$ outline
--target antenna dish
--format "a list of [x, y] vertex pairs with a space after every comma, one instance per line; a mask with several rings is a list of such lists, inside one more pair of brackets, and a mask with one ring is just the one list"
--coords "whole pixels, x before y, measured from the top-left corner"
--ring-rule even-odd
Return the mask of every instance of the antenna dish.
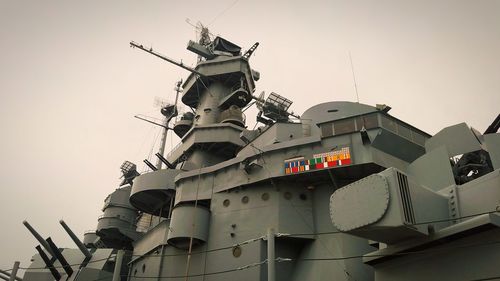
[[175, 104], [172, 104], [166, 100], [159, 97], [155, 97], [154, 102], [155, 107], [159, 107], [160, 109], [161, 114], [163, 115], [169, 120], [177, 115], [178, 112], [176, 107]]
[[154, 101], [153, 103], [155, 107], [161, 108], [166, 106], [170, 104], [167, 100], [157, 96], [155, 96]]
[[263, 107], [265, 102], [265, 93], [263, 90], [256, 99], [256, 104], [257, 108], [261, 111], [263, 111]]
[[292, 113], [287, 111], [293, 102], [290, 100], [280, 95], [273, 92], [269, 95], [264, 102], [264, 91], [258, 96], [260, 97], [255, 97], [257, 106], [259, 110], [257, 121], [266, 124], [270, 125], [274, 122], [289, 122], [289, 116], [292, 116], [296, 118], [300, 118]]
[[263, 112], [264, 116], [272, 120], [279, 121], [288, 121], [288, 116], [291, 114], [287, 110], [293, 102], [286, 98], [273, 92], [272, 91], [266, 100], [263, 106]]

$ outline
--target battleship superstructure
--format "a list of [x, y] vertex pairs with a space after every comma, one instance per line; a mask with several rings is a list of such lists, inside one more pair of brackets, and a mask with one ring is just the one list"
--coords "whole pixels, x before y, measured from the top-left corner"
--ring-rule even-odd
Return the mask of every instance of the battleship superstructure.
[[[79, 249], [60, 249], [49, 239], [45, 240], [25, 221], [27, 226], [41, 244], [22, 280], [40, 280], [295, 280], [468, 280], [500, 276], [500, 229], [500, 152], [499, 117], [483, 135], [463, 123], [446, 128], [432, 136], [388, 114], [390, 107], [385, 105], [372, 106], [351, 102], [331, 102], [315, 105], [299, 116], [289, 111], [291, 101], [273, 92], [267, 97], [254, 95], [259, 73], [250, 67], [249, 60], [258, 43], [244, 53], [238, 45], [220, 37], [211, 40], [204, 36], [200, 42], [189, 41], [188, 49], [200, 56], [196, 67], [191, 68], [159, 54], [137, 43], [131, 45], [184, 68], [191, 73], [183, 84], [182, 102], [192, 110], [179, 115], [171, 130], [181, 138], [180, 144], [167, 154], [159, 153], [157, 166], [147, 163], [153, 171], [140, 174], [132, 162], [122, 164], [123, 180], [119, 187], [107, 197], [95, 232], [85, 233], [82, 244], [63, 221], [60, 221], [77, 245]], [[253, 130], [246, 128], [244, 110], [255, 102], [259, 109], [257, 120], [262, 126]], [[167, 121], [162, 125], [167, 129], [178, 112], [175, 105], [162, 111]]]

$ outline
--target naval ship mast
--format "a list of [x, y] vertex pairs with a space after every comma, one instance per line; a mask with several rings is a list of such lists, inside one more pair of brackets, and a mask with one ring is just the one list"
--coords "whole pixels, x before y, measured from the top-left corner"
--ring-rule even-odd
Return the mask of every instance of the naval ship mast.
[[[196, 66], [190, 67], [132, 41], [131, 45], [191, 72], [182, 85], [181, 101], [194, 110], [183, 114], [171, 128], [182, 140], [166, 155], [160, 152], [156, 155], [163, 164], [151, 165], [152, 171], [140, 174], [133, 163], [126, 161], [121, 167], [123, 179], [119, 187], [106, 198], [95, 231], [85, 233], [81, 243], [66, 224], [61, 223], [76, 245], [76, 249], [58, 248], [50, 237], [45, 239], [26, 222], [26, 226], [40, 245], [23, 277], [23, 281], [171, 280], [209, 281], [256, 280], [260, 281], [349, 280], [491, 280], [500, 276], [497, 262], [500, 258], [500, 133], [500, 117], [482, 134], [462, 123], [445, 128], [433, 136], [389, 114], [390, 107], [383, 105], [371, 106], [354, 102], [333, 101], [315, 105], [299, 116], [288, 111], [293, 101], [275, 93], [257, 97], [253, 96], [260, 74], [250, 67], [249, 60], [258, 43], [243, 54], [239, 46], [221, 37], [208, 40], [206, 36], [201, 42], [190, 41], [187, 48], [199, 56]], [[264, 125], [254, 130], [247, 129], [243, 110], [254, 100], [259, 109], [256, 120]], [[161, 219], [144, 232], [137, 230], [137, 219], [140, 213], [157, 216]], [[174, 106], [165, 117], [178, 113]], [[170, 125], [165, 121], [165, 134]]]

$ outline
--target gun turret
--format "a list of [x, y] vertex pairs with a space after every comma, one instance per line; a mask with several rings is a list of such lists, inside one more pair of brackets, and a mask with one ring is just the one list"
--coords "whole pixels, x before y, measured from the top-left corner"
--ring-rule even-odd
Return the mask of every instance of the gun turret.
[[55, 255], [49, 245], [34, 228], [25, 220], [23, 223], [25, 226], [40, 244], [53, 256]]
[[36, 248], [40, 256], [55, 279], [57, 281], [59, 281], [61, 277], [60, 273], [56, 270], [51, 259], [49, 258], [39, 245]]
[[50, 237], [49, 236], [46, 241], [54, 254], [55, 254], [56, 259], [60, 262], [64, 270], [68, 276], [71, 276], [73, 272], [73, 270], [64, 257], [57, 246], [54, 243]]

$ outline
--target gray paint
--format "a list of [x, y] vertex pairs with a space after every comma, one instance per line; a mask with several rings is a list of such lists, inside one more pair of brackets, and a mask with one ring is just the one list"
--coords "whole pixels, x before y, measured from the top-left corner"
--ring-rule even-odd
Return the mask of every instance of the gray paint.
[[448, 127], [442, 130], [435, 135], [430, 139], [426, 141], [425, 148], [426, 146], [426, 151], [431, 151], [443, 145], [447, 147], [449, 157], [453, 157], [465, 153], [480, 150], [481, 148], [479, 141], [468, 126], [464, 123], [463, 123]]
[[[267, 276], [273, 276], [273, 266], [265, 266], [265, 259], [274, 256], [284, 262], [274, 266], [275, 280], [348, 280], [399, 279], [408, 277], [406, 272], [386, 270], [406, 258], [369, 257], [376, 250], [365, 238], [388, 244], [377, 244], [381, 253], [395, 253], [420, 247], [437, 248], [434, 243], [446, 243], [452, 240], [463, 246], [462, 236], [473, 231], [490, 241], [498, 226], [498, 217], [493, 215], [466, 220], [456, 217], [493, 207], [498, 197], [498, 173], [494, 172], [461, 186], [449, 186], [436, 192], [444, 180], [427, 188], [414, 178], [427, 177], [425, 168], [409, 169], [411, 163], [423, 155], [450, 143], [447, 152], [469, 152], [478, 146], [461, 126], [446, 129], [426, 143], [426, 152], [421, 142], [401, 128], [420, 133], [423, 140], [430, 136], [371, 106], [346, 102], [321, 104], [305, 111], [303, 120], [278, 123], [253, 132], [258, 135], [249, 139], [240, 137], [246, 129], [233, 124], [220, 124], [221, 101], [231, 94], [231, 88], [244, 80], [253, 93], [254, 83], [248, 61], [240, 56], [217, 55], [212, 59], [200, 62], [195, 68], [205, 77], [190, 76], [184, 85], [185, 93], [182, 99], [185, 104], [196, 108], [195, 124], [167, 158], [176, 164], [177, 169], [141, 176], [136, 183], [139, 192], [167, 191], [173, 195], [175, 188], [175, 206], [170, 217], [144, 233], [128, 235], [117, 216], [125, 215], [125, 221], [135, 228], [136, 209], [126, 202], [132, 192], [129, 186], [114, 191], [103, 209], [107, 220], [99, 219], [98, 232], [117, 228], [134, 242], [129, 244], [111, 245], [115, 248], [133, 247], [133, 256], [128, 264], [128, 280], [159, 279], [184, 280], [190, 275], [189, 280], [267, 280]], [[77, 266], [86, 262], [81, 252], [65, 248], [63, 253], [80, 273], [71, 276], [68, 280], [87, 280], [91, 274], [111, 277], [116, 249], [97, 248], [88, 264], [82, 268]], [[364, 133], [355, 122], [359, 115], [374, 113], [377, 122]], [[335, 126], [339, 120], [356, 124], [324, 135], [317, 125], [328, 124]], [[35, 269], [40, 260], [35, 257], [32, 269], [27, 272], [28, 280], [45, 280], [47, 271]], [[331, 223], [330, 212], [332, 208], [344, 218], [338, 229]], [[363, 197], [352, 195], [329, 201], [329, 196], [343, 192], [366, 192]], [[284, 165], [297, 165], [311, 159], [307, 169], [287, 171]], [[263, 241], [270, 228], [275, 231], [274, 244]], [[342, 149], [349, 149], [349, 154], [336, 154], [341, 160], [320, 160], [323, 156], [331, 158]], [[473, 198], [477, 189], [491, 197], [487, 200]], [[385, 180], [374, 181], [362, 180], [376, 173]], [[357, 215], [356, 224], [344, 226], [351, 215]], [[449, 221], [426, 225], [427, 220], [449, 219]], [[408, 278], [428, 279], [433, 276], [422, 274]], [[376, 206], [380, 213], [374, 218], [370, 213]], [[444, 267], [439, 274], [444, 275], [451, 267]], [[339, 111], [327, 112], [334, 104]], [[445, 164], [431, 161], [431, 165], [439, 166]], [[413, 256], [411, 262], [418, 265], [418, 259]], [[488, 268], [488, 273], [497, 273], [495, 269]], [[362, 198], [362, 204], [353, 201]], [[464, 134], [465, 142], [459, 141]]]
[[[462, 123], [445, 129], [426, 141], [426, 153], [408, 166], [405, 172], [390, 168], [378, 174], [357, 181], [333, 193], [331, 200], [332, 219], [334, 224], [347, 225], [342, 231], [358, 236], [385, 243], [379, 245], [379, 250], [365, 255], [364, 262], [374, 267], [376, 280], [467, 280], [498, 277], [500, 272], [492, 261], [498, 258], [498, 237], [500, 217], [498, 213], [500, 198], [500, 170], [496, 169], [482, 176], [460, 185], [456, 184], [451, 167], [450, 157], [484, 149], [489, 152], [491, 163], [496, 163], [496, 148], [494, 144], [498, 134], [481, 135], [470, 130], [466, 124]], [[389, 204], [381, 218], [375, 213], [369, 213], [384, 205], [387, 197], [381, 196], [387, 188], [386, 181], [390, 189]], [[357, 214], [353, 225], [345, 224], [352, 213]], [[370, 177], [381, 177], [385, 180], [369, 181]], [[362, 196], [354, 196], [362, 192]]]

